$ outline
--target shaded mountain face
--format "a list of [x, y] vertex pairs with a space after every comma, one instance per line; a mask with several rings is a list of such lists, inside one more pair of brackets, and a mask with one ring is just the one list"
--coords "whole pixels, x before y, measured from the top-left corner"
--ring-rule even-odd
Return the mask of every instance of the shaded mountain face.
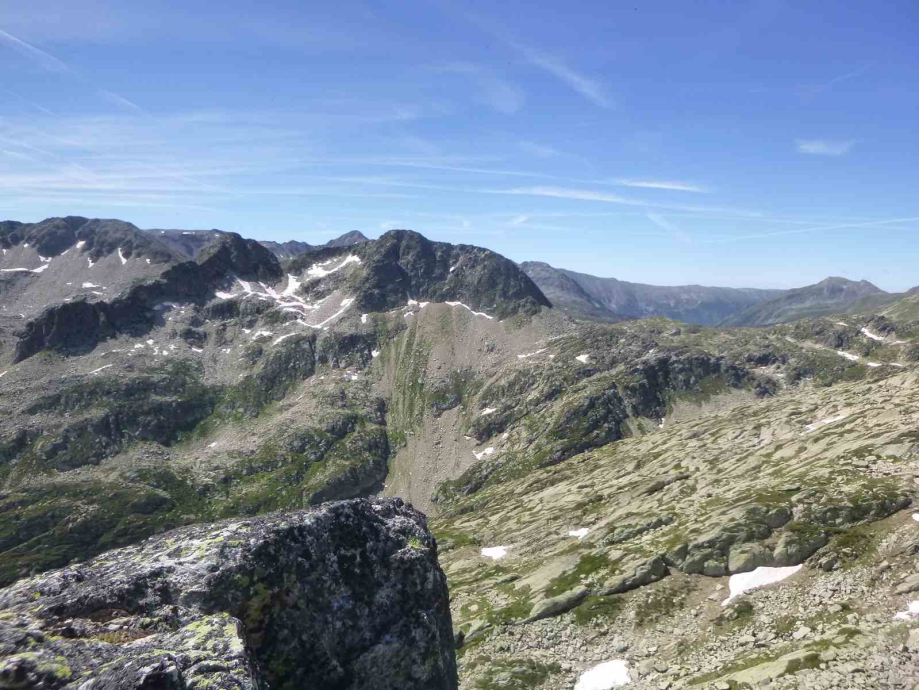
[[[475, 311], [486, 313], [491, 317], [502, 319], [521, 313], [535, 314], [541, 307], [551, 307], [549, 300], [515, 263], [490, 250], [469, 245], [456, 245], [431, 241], [416, 232], [405, 230], [391, 230], [375, 241], [362, 243], [348, 250], [361, 259], [361, 269], [355, 277], [353, 291], [358, 307], [365, 311], [381, 311], [391, 309], [410, 300], [421, 302], [460, 302]], [[290, 270], [303, 267], [318, 254], [310, 253], [291, 263]], [[329, 249], [317, 255], [331, 255], [342, 250]]]
[[260, 242], [281, 259], [292, 259], [303, 254], [323, 248], [348, 247], [363, 242], [367, 242], [368, 238], [358, 231], [350, 231], [321, 245], [312, 245], [304, 242], [296, 241], [277, 242], [271, 241]]
[[553, 267], [543, 262], [523, 262], [521, 267], [534, 281], [557, 308], [575, 317], [610, 322], [654, 316], [662, 316], [697, 325], [713, 325], [738, 312], [781, 295], [785, 291], [695, 286], [662, 287], [621, 281], [614, 278], [602, 278]]
[[791, 322], [799, 319], [845, 312], [853, 309], [860, 311], [864, 309], [882, 305], [890, 300], [890, 295], [867, 281], [857, 282], [837, 277], [830, 277], [814, 285], [791, 290], [773, 299], [769, 300], [726, 318], [720, 324], [724, 326], [741, 326], [752, 327]]

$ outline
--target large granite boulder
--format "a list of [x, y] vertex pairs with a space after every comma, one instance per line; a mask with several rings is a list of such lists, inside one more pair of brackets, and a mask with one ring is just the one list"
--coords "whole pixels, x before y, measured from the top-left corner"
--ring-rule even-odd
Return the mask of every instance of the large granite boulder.
[[91, 561], [26, 579], [0, 591], [0, 688], [71, 688], [75, 690], [125, 690], [129, 688], [290, 689], [455, 689], [457, 676], [446, 578], [438, 565], [436, 544], [423, 515], [398, 499], [343, 501], [310, 510], [191, 526], [159, 535], [139, 544], [103, 554]]

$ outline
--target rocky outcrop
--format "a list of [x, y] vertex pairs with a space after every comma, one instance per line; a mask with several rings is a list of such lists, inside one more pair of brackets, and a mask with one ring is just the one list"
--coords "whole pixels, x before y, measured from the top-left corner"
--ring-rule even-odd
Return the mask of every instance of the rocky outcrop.
[[490, 250], [474, 246], [432, 242], [418, 233], [406, 230], [392, 230], [375, 241], [358, 244], [353, 250], [362, 257], [363, 269], [354, 287], [358, 308], [367, 312], [388, 310], [405, 304], [407, 298], [436, 302], [459, 301], [474, 309], [502, 319], [518, 313], [535, 313], [542, 307], [551, 307], [551, 303], [527, 275], [513, 262]]
[[188, 527], [154, 537], [138, 545], [105, 554], [89, 562], [20, 581], [0, 593], [0, 688], [109, 689], [147, 688], [352, 689], [447, 690], [458, 687], [446, 579], [437, 562], [437, 546], [423, 516], [397, 498], [377, 501], [357, 500], [325, 505], [315, 510]]

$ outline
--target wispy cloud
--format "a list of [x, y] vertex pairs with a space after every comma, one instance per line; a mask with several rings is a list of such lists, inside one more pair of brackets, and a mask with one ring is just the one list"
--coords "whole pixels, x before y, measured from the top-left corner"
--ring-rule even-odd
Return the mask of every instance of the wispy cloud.
[[7, 89], [2, 90], [9, 95], [30, 106], [48, 115], [54, 116], [56, 114], [48, 109], [32, 101], [31, 101], [16, 93]]
[[541, 158], [550, 158], [560, 156], [561, 152], [551, 146], [543, 145], [527, 141], [522, 141], [518, 143], [518, 148], [522, 151], [533, 156]]
[[674, 224], [664, 217], [656, 213], [648, 213], [646, 217], [655, 225], [668, 233], [673, 238], [683, 243], [691, 243], [692, 239], [691, 235]]
[[529, 216], [521, 214], [515, 217], [507, 223], [509, 225], [518, 226], [524, 224], [529, 220]]
[[628, 187], [656, 189], [678, 191], [701, 193], [709, 193], [710, 189], [696, 184], [676, 181], [642, 180], [629, 179], [617, 179], [612, 182], [617, 185]]
[[766, 238], [839, 230], [889, 226], [892, 230], [896, 224], [904, 223], [919, 222], [919, 217], [901, 218], [864, 222], [816, 226], [779, 231], [765, 232], [727, 237], [712, 238], [703, 242], [710, 244], [719, 244]]
[[535, 187], [515, 188], [504, 190], [486, 190], [492, 193], [501, 194], [536, 196], [576, 200], [586, 200], [613, 203], [643, 205], [643, 203], [624, 198], [617, 195], [590, 190], [540, 186]]
[[463, 62], [455, 62], [443, 67], [438, 71], [469, 76], [475, 80], [478, 90], [476, 100], [498, 112], [509, 115], [517, 113], [525, 105], [526, 95], [522, 88], [511, 82], [498, 76], [488, 69], [480, 65]]
[[[89, 84], [89, 80], [68, 64], [44, 51], [0, 29], [0, 42], [5, 43], [17, 52], [33, 61], [44, 69], [54, 72], [68, 74], [82, 82]], [[116, 93], [106, 89], [97, 88], [97, 92], [101, 98], [119, 106], [127, 107], [137, 112], [147, 114], [141, 107]], [[40, 109], [50, 114], [47, 110], [36, 105]]]
[[17, 52], [31, 59], [47, 70], [56, 72], [69, 73], [74, 73], [74, 70], [67, 64], [55, 57], [4, 31], [0, 30], [0, 39]]
[[116, 105], [121, 106], [142, 114], [147, 114], [145, 110], [138, 105], [114, 92], [104, 89], [100, 89], [99, 94], [106, 100]]
[[601, 83], [576, 71], [560, 59], [512, 41], [507, 42], [519, 52], [532, 64], [540, 68], [559, 79], [586, 99], [603, 108], [612, 108], [614, 104], [613, 100], [608, 96], [604, 87]]
[[796, 141], [797, 152], [804, 154], [830, 156], [842, 156], [849, 152], [856, 142], [851, 140], [847, 141], [818, 139], [814, 139], [804, 140], [800, 139]]
[[814, 96], [830, 90], [838, 84], [860, 76], [868, 70], [872, 65], [869, 63], [858, 68], [832, 78], [827, 81], [804, 88], [804, 94]]

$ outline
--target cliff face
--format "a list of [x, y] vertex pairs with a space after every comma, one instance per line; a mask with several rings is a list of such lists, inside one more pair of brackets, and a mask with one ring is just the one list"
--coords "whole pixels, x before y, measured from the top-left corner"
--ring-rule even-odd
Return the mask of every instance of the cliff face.
[[109, 552], [88, 562], [20, 581], [0, 593], [0, 688], [144, 688], [349, 689], [449, 690], [458, 686], [446, 579], [438, 564], [436, 544], [423, 516], [397, 498], [375, 501], [357, 500], [325, 505], [315, 510], [198, 525], [168, 532], [131, 547]]

